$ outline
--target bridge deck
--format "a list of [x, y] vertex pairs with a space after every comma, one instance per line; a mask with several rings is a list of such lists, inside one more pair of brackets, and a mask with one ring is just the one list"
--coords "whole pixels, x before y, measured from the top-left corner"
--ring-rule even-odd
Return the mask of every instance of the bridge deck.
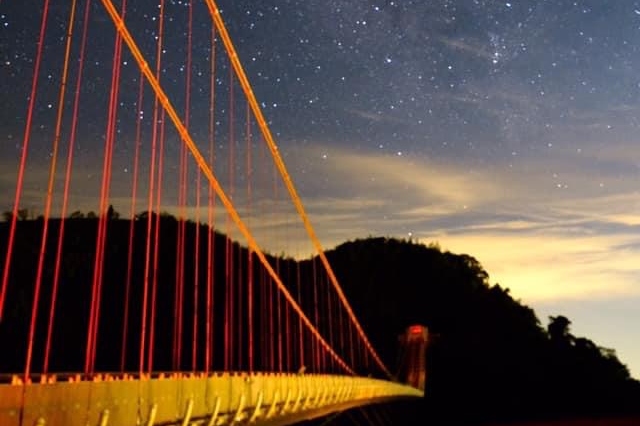
[[90, 381], [75, 380], [72, 376], [67, 382], [57, 382], [52, 378], [43, 378], [42, 383], [24, 384], [18, 382], [0, 385], [0, 424], [4, 426], [43, 425], [79, 426], [94, 425], [161, 425], [184, 424], [199, 420], [199, 425], [228, 425], [248, 422], [265, 425], [281, 425], [316, 417], [355, 406], [385, 401], [390, 399], [423, 396], [423, 392], [409, 386], [377, 379], [331, 375], [301, 375], [272, 373], [220, 373], [211, 375], [195, 375], [175, 374], [155, 377], [117, 376], [101, 375]]

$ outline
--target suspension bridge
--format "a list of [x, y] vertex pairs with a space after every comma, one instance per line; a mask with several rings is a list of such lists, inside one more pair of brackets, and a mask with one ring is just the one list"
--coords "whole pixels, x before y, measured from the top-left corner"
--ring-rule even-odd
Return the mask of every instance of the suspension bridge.
[[24, 95], [26, 113], [20, 120], [22, 135], [15, 164], [15, 190], [0, 225], [1, 280], [0, 285], [0, 423], [4, 426], [41, 425], [285, 425], [363, 405], [423, 396], [425, 329], [410, 327], [403, 341], [412, 343], [411, 363], [399, 378], [389, 370], [369, 340], [329, 263], [288, 171], [215, 1], [155, 3], [149, 10], [133, 2], [73, 0], [60, 5], [44, 0], [32, 17], [39, 17], [39, 32], [33, 34], [32, 68]]

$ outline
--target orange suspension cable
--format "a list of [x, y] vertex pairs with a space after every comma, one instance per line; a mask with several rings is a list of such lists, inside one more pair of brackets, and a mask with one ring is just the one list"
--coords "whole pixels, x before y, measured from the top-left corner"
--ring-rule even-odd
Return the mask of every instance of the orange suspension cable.
[[[158, 139], [159, 143], [158, 156], [158, 165], [156, 177], [156, 205], [155, 230], [153, 239], [154, 243], [151, 295], [151, 304], [147, 370], [150, 374], [153, 370], [153, 363], [155, 351], [156, 299], [158, 284], [158, 280], [160, 241], [161, 210], [162, 196], [164, 163], [165, 141], [165, 118], [166, 114], [163, 108], [159, 110], [160, 117], [155, 126], [158, 126], [159, 130]], [[156, 74], [159, 78], [161, 70], [161, 57], [164, 50], [164, 28], [165, 12], [164, 1], [162, 1], [159, 10], [157, 53], [157, 63]], [[178, 355], [181, 355], [182, 346], [180, 344]], [[182, 321], [182, 311], [180, 313], [180, 321]], [[180, 337], [182, 333], [182, 328], [180, 328]], [[182, 265], [184, 268], [184, 257]]]
[[[194, 287], [193, 298], [193, 316], [191, 362], [191, 368], [194, 373], [197, 367], [198, 339], [198, 301], [199, 279], [200, 252], [199, 248], [200, 244], [200, 185], [201, 176], [200, 169], [196, 167], [196, 206], [195, 210], [196, 218], [195, 238], [194, 247], [194, 261], [193, 265], [194, 269], [194, 279], [193, 283]], [[189, 2], [188, 9], [187, 49], [186, 77], [185, 100], [185, 126], [188, 130], [190, 126], [190, 108], [191, 86], [192, 60], [193, 2]]]
[[[180, 158], [179, 171], [178, 204], [178, 234], [176, 250], [177, 267], [176, 270], [176, 293], [174, 309], [174, 335], [175, 353], [174, 368], [182, 369], [182, 357], [183, 335], [184, 324], [183, 323], [183, 309], [185, 278], [185, 271], [186, 227], [187, 179], [188, 174], [187, 153], [187, 148], [181, 143], [179, 158]], [[185, 128], [188, 130], [188, 109], [189, 95], [187, 92], [187, 99]]]
[[259, 348], [260, 357], [258, 359], [258, 369], [265, 370], [268, 368], [269, 362], [269, 349], [267, 336], [270, 336], [268, 326], [269, 320], [267, 294], [267, 284], [265, 280], [265, 275], [263, 270], [259, 269], [257, 280], [258, 282], [256, 286], [259, 296], [259, 305], [258, 314], [260, 318], [259, 322], [260, 326], [258, 330]]
[[237, 363], [235, 366], [236, 369], [244, 371], [246, 368], [243, 364], [244, 339], [246, 336], [243, 329], [243, 308], [242, 304], [244, 301], [242, 292], [244, 279], [243, 274], [243, 259], [241, 247], [238, 247], [237, 262], [237, 277], [235, 282], [238, 290], [235, 303], [237, 303], [237, 329], [234, 324], [233, 329], [238, 336], [237, 343], [234, 345], [237, 352]]
[[[325, 293], [323, 290], [323, 280], [319, 280], [317, 284], [314, 284], [314, 289], [316, 288], [318, 289], [313, 291], [317, 293], [317, 312], [321, 309], [325, 310], [326, 308], [324, 299]], [[319, 371], [326, 371], [325, 369], [326, 365], [325, 364], [326, 358], [324, 352], [320, 355], [319, 364]], [[318, 327], [323, 326], [323, 335], [327, 335], [326, 325], [324, 321], [323, 322], [318, 314], [317, 320]]]
[[248, 339], [248, 368], [249, 372], [252, 372], [254, 368], [254, 320], [253, 316], [254, 304], [253, 284], [254, 279], [253, 272], [253, 254], [250, 247], [247, 252], [248, 257], [247, 262], [248, 273], [247, 280], [247, 287], [248, 293], [247, 297], [248, 323], [247, 329], [249, 334]]
[[183, 141], [188, 147], [196, 162], [225, 207], [228, 214], [235, 223], [239, 231], [244, 237], [248, 244], [277, 285], [284, 298], [291, 304], [293, 309], [302, 317], [304, 323], [321, 344], [343, 369], [350, 374], [355, 373], [328, 344], [301, 309], [269, 263], [253, 236], [244, 223], [227, 195], [214, 175], [211, 168], [206, 162], [178, 115], [158, 81], [150, 70], [148, 65], [128, 30], [124, 22], [110, 0], [100, 0], [112, 19], [118, 31], [127, 44], [131, 52], [170, 118], [174, 124]]
[[[187, 148], [181, 143], [179, 157], [180, 161], [179, 166], [178, 207], [178, 231], [176, 251], [176, 266], [174, 313], [174, 369], [182, 369], [183, 321], [183, 306], [185, 279], [185, 255], [186, 233], [186, 203], [187, 197], [186, 193], [187, 177]], [[185, 127], [188, 131], [189, 124], [188, 120], [189, 112], [188, 107], [189, 99], [187, 90], [187, 95]], [[189, 45], [187, 54], [189, 55], [190, 47]], [[191, 72], [187, 68], [187, 75]], [[189, 36], [189, 29], [186, 34]]]
[[[150, 280], [151, 258], [152, 215], [153, 197], [153, 187], [155, 171], [156, 143], [155, 136], [152, 136], [152, 142], [150, 159], [151, 161], [149, 175], [149, 184], [147, 210], [146, 237], [145, 254], [145, 262], [143, 282], [143, 292], [141, 312], [141, 329], [139, 343], [139, 362], [138, 364], [139, 372], [142, 376], [144, 369], [144, 360], [146, 337], [146, 331], [147, 319], [149, 284]], [[154, 113], [154, 119], [153, 132], [155, 135], [155, 123], [157, 118]]]
[[[51, 161], [50, 165], [44, 215], [43, 220], [42, 234], [38, 260], [31, 318], [29, 333], [29, 339], [25, 367], [25, 379], [29, 376], [35, 334], [37, 315], [47, 242], [49, 221], [53, 196], [56, 170], [63, 113], [70, 54], [71, 40], [73, 33], [73, 24], [75, 15], [76, 1], [72, 0], [71, 9], [67, 26], [67, 30], [66, 43], [64, 55], [64, 62], [60, 86], [56, 120], [54, 138], [52, 145]], [[44, 365], [48, 365], [48, 348], [46, 348]]]
[[338, 319], [337, 332], [339, 336], [339, 346], [341, 350], [341, 353], [345, 353], [346, 349], [345, 348], [345, 327], [343, 317], [343, 310], [338, 305]]
[[84, 11], [84, 20], [78, 64], [78, 71], [73, 106], [71, 128], [71, 133], [69, 137], [62, 205], [61, 210], [60, 225], [58, 235], [55, 266], [47, 332], [45, 351], [45, 356], [43, 366], [43, 375], [48, 373], [50, 351], [52, 342], [53, 327], [55, 320], [55, 311], [59, 281], [63, 246], [65, 225], [65, 219], [67, 211], [73, 161], [73, 155], [78, 121], [79, 99], [84, 63], [84, 55], [86, 51], [86, 46], [90, 5], [90, 0], [87, 0]]
[[[293, 336], [293, 325], [292, 315], [294, 315], [294, 312], [287, 303], [284, 307], [285, 311], [285, 322], [284, 329], [285, 345], [285, 349], [286, 371], [295, 371], [294, 364], [294, 355], [293, 353], [295, 348]], [[291, 283], [289, 274], [290, 270], [289, 266], [287, 266], [287, 273], [286, 277], [288, 286]]]
[[199, 168], [196, 171], [196, 216], [195, 220], [196, 224], [195, 234], [194, 261], [194, 290], [193, 301], [194, 305], [193, 316], [192, 354], [192, 368], [194, 372], [196, 369], [196, 362], [198, 350], [198, 325], [199, 303], [198, 296], [199, 290], [200, 272], [199, 267], [201, 259], [200, 258], [200, 200], [201, 196], [200, 189], [201, 178]]
[[[139, 373], [142, 374], [145, 368], [144, 358], [146, 350], [146, 345], [147, 313], [149, 301], [149, 286], [151, 278], [151, 269], [152, 265], [151, 246], [153, 211], [153, 206], [155, 186], [155, 172], [157, 149], [158, 117], [159, 101], [157, 93], [154, 102], [154, 108], [152, 128], [152, 138], [150, 159], [149, 184], [147, 206], [147, 224], [145, 258], [145, 266], [143, 284], [143, 293], [141, 323], [140, 345], [139, 356]], [[161, 52], [160, 41], [162, 37], [162, 32], [160, 32], [158, 42], [156, 48], [156, 75], [155, 79], [159, 81], [161, 58]], [[112, 12], [108, 8], [109, 13], [117, 13], [109, 0], [109, 7], [114, 11]], [[146, 74], [151, 72], [146, 65], [146, 70], [141, 68], [142, 74]], [[164, 6], [164, 1], [161, 0], [159, 6], [162, 11]], [[124, 23], [118, 15], [121, 23], [120, 25], [124, 27]], [[122, 31], [116, 26], [117, 31], [122, 35]], [[107, 6], [104, 1], [103, 4]]]
[[156, 204], [156, 211], [155, 228], [153, 240], [154, 245], [151, 296], [151, 303], [150, 320], [147, 369], [150, 374], [153, 369], [153, 361], [155, 345], [155, 330], [156, 308], [156, 299], [158, 283], [159, 258], [160, 242], [160, 231], [161, 217], [160, 213], [162, 194], [165, 132], [165, 111], [161, 110], [158, 124], [160, 128], [159, 140], [158, 161]]
[[46, 22], [48, 18], [49, 0], [45, 0], [44, 5], [38, 42], [31, 89], [23, 139], [21, 158], [19, 167], [10, 228], [1, 286], [0, 287], [0, 320], [2, 320], [11, 263], [16, 229], [16, 224], [21, 196], [29, 144], [33, 114], [38, 84], [38, 78], [42, 57], [42, 51], [44, 44], [44, 40], [46, 29]]
[[[291, 338], [290, 313], [289, 306], [285, 304], [284, 309], [285, 318], [284, 331], [285, 343], [286, 365], [286, 371], [292, 371], [291, 358], [292, 360], [291, 353]], [[287, 278], [289, 278], [288, 275], [289, 269], [287, 265]]]
[[270, 357], [269, 358], [269, 371], [274, 371], [275, 367], [275, 350], [276, 346], [274, 318], [273, 312], [274, 306], [274, 293], [273, 289], [274, 287], [272, 279], [267, 280], [268, 286], [268, 298], [269, 308], [266, 314], [269, 319], [269, 332], [268, 336], [269, 350]]
[[[224, 341], [225, 349], [225, 370], [231, 368], [233, 360], [233, 332], [232, 334], [233, 320], [233, 286], [234, 282], [233, 259], [233, 245], [230, 235], [230, 218], [227, 214], [225, 222], [225, 242], [225, 301], [225, 336]], [[233, 83], [233, 74], [230, 68], [229, 73], [229, 111], [228, 134], [228, 145], [229, 153], [227, 160], [230, 199], [233, 198], [234, 192], [233, 156], [234, 152], [233, 109]]]
[[378, 366], [389, 377], [393, 377], [369, 341], [342, 290], [311, 224], [295, 188], [266, 122], [237, 54], [226, 29], [224, 22], [214, 0], [205, 0], [215, 24], [227, 50], [231, 62], [249, 103], [253, 111], [266, 142], [271, 150], [275, 164], [280, 172], [294, 204], [310, 237], [336, 291], [350, 318]]
[[174, 319], [173, 342], [173, 369], [180, 369], [181, 359], [182, 335], [182, 304], [184, 268], [184, 246], [185, 224], [183, 210], [184, 201], [183, 200], [183, 176], [185, 153], [184, 148], [181, 146], [180, 155], [179, 190], [178, 201], [179, 211], [177, 231], [175, 288], [174, 299]]
[[[274, 354], [277, 354], [279, 362], [280, 364], [282, 359], [281, 346], [281, 338], [279, 333], [281, 325], [280, 324], [280, 319], [279, 296], [277, 291], [274, 292], [275, 296], [277, 317], [277, 322], [274, 321], [274, 330], [277, 330], [278, 334], [278, 338], [276, 340], [274, 337]], [[273, 194], [273, 198], [275, 202], [274, 205], [277, 206], [278, 202], [278, 185], [277, 172], [274, 168], [272, 171]], [[275, 257], [274, 262], [275, 260], [276, 273], [279, 278], [281, 274], [280, 267], [280, 257]], [[273, 208], [275, 209], [277, 214], [277, 207]], [[275, 239], [275, 234], [271, 237]], [[271, 308], [269, 312], [274, 312]], [[279, 371], [283, 371], [281, 366]], [[275, 336], [273, 333], [269, 336]]]
[[[212, 367], [213, 333], [214, 324], [213, 320], [214, 286], [214, 272], [213, 268], [214, 250], [214, 221], [215, 195], [211, 186], [208, 186], [208, 223], [207, 256], [207, 304], [206, 308], [207, 312], [206, 331], [205, 366], [205, 373]], [[209, 163], [213, 165], [215, 158], [214, 154], [215, 142], [215, 122], [214, 120], [215, 104], [215, 28], [212, 24], [210, 44], [211, 46], [210, 69], [209, 128]]]
[[130, 214], [128, 254], [127, 265], [127, 271], [125, 287], [123, 327], [121, 349], [121, 354], [120, 371], [124, 372], [125, 368], [127, 347], [129, 312], [129, 303], [133, 269], [133, 253], [134, 245], [136, 205], [139, 161], [141, 141], [141, 125], [142, 119], [141, 115], [144, 87], [144, 80], [141, 72], [139, 79], [138, 96], [136, 103], [136, 127], [135, 140], [134, 161], [132, 175], [132, 188]]
[[[282, 336], [283, 332], [282, 319], [281, 294], [276, 292], [276, 305], [277, 317], [278, 337], [277, 341], [278, 367], [278, 371], [281, 372], [283, 371], [283, 347]], [[279, 278], [281, 273], [279, 265], [280, 265], [280, 259], [276, 257], [276, 273]]]
[[[106, 214], [111, 182], [111, 167], [115, 135], [116, 113], [120, 74], [120, 62], [122, 47], [122, 40], [120, 35], [116, 33], [112, 67], [112, 74], [107, 119], [107, 126], [105, 134], [105, 143], [98, 225], [98, 235], [96, 241], [96, 248], [93, 277], [91, 302], [85, 359], [85, 367], [84, 371], [86, 375], [93, 373], [95, 360], [102, 289], [105, 245], [106, 239], [107, 218]], [[121, 7], [124, 15], [127, 0], [123, 0]]]
[[231, 273], [230, 272], [230, 245], [231, 247], [228, 234], [228, 227], [227, 229], [227, 234], [225, 237], [225, 267], [224, 271], [225, 275], [225, 287], [224, 321], [224, 367], [226, 372], [230, 367], [231, 350], [230, 343], [231, 326], [230, 307], [231, 302], [230, 297], [230, 289], [231, 285], [230, 280]]
[[[316, 269], [314, 260], [313, 267], [313, 304], [314, 320], [317, 327], [319, 322], [318, 286]], [[315, 345], [314, 358], [314, 370], [319, 371], [321, 367], [321, 351], [319, 345]]]
[[[247, 251], [247, 294], [248, 327], [248, 368], [249, 372], [253, 372], [253, 358], [254, 344], [253, 337], [254, 332], [253, 325], [253, 263], [252, 261], [253, 255], [250, 247]], [[252, 194], [251, 190], [252, 176], [252, 144], [250, 116], [250, 109], [247, 104], [246, 117], [247, 158], [247, 201], [249, 214], [251, 214], [251, 208]]]
[[349, 336], [349, 352], [352, 365], [355, 365], [356, 359], [355, 360], [354, 345], [354, 340], [353, 327], [351, 323], [347, 324], [347, 325]]
[[329, 341], [332, 346], [335, 346], [336, 344], [334, 337], [333, 327], [335, 319], [334, 320], [333, 306], [332, 299], [334, 294], [327, 292], [328, 317], [328, 331]]
[[[298, 322], [298, 349], [299, 353], [298, 355], [299, 363], [299, 367], [304, 367], [304, 343], [303, 334], [302, 321], [299, 317]], [[301, 286], [302, 288], [301, 277], [301, 266], [299, 261], [296, 262], [297, 268], [297, 276], [296, 280], [297, 288], [297, 300], [300, 305], [302, 305]]]
[[[235, 286], [235, 270], [234, 266], [235, 246], [232, 242], [230, 236], [230, 219], [227, 215], [228, 266], [228, 270], [229, 278], [228, 283], [229, 301], [228, 310], [229, 318], [228, 322], [229, 332], [226, 343], [228, 346], [230, 360], [233, 362], [234, 338], [233, 327], [235, 320], [234, 310], [235, 296], [234, 288]], [[234, 172], [235, 160], [234, 156], [235, 152], [234, 112], [234, 76], [231, 66], [229, 69], [229, 133], [228, 137], [229, 143], [228, 171], [229, 175], [229, 193], [231, 200], [234, 196], [235, 174]]]

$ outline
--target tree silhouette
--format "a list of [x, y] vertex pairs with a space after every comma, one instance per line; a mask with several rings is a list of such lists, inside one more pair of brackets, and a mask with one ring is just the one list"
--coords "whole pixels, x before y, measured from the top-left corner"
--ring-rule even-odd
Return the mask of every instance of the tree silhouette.
[[107, 212], [107, 218], [108, 220], [117, 219], [121, 216], [120, 215], [113, 207], [113, 205], [109, 205]]
[[564, 316], [560, 315], [558, 316], [550, 316], [549, 319], [550, 321], [547, 328], [548, 333], [551, 340], [555, 342], [572, 343], [574, 338], [570, 333], [570, 327], [571, 321]]
[[[345, 294], [371, 342], [387, 365], [392, 365], [398, 353], [397, 336], [412, 324], [425, 324], [431, 337], [426, 356], [427, 375], [425, 399], [397, 411], [406, 418], [400, 424], [416, 424], [415, 419], [429, 419], [429, 424], [456, 425], [556, 417], [589, 416], [640, 411], [640, 382], [633, 380], [612, 349], [602, 348], [587, 338], [573, 336], [570, 329], [571, 321], [565, 316], [550, 316], [547, 328], [543, 327], [532, 309], [513, 299], [507, 288], [489, 282], [489, 275], [477, 259], [469, 255], [444, 252], [438, 247], [389, 238], [374, 237], [345, 243], [326, 253]], [[59, 337], [51, 359], [58, 371], [75, 371], [83, 365], [83, 351], [68, 351], [72, 347], [83, 347], [86, 332], [88, 311], [76, 308], [88, 305], [93, 272], [98, 222], [81, 218], [81, 212], [74, 212], [65, 229], [65, 252], [61, 260], [59, 310], [66, 312], [57, 319]], [[33, 282], [38, 243], [41, 239], [43, 222], [28, 220], [17, 223], [20, 238], [16, 242], [9, 297], [11, 307], [0, 325], [0, 340], [16, 350], [0, 352], [0, 373], [19, 371], [24, 359], [24, 331], [28, 326], [32, 287], [14, 283]], [[109, 225], [105, 249], [105, 280], [110, 290], [104, 292], [104, 304], [110, 308], [110, 322], [102, 321], [97, 364], [104, 371], [112, 371], [122, 339], [118, 322], [122, 317], [124, 288], [131, 224], [128, 220], [118, 220]], [[174, 304], [178, 223], [175, 217], [163, 213], [141, 212], [134, 220], [147, 219], [159, 224], [158, 305], [169, 309]], [[297, 262], [283, 256], [270, 256], [270, 263], [276, 265], [284, 284], [293, 290], [298, 267], [302, 283], [316, 281], [317, 258]], [[132, 245], [134, 283], [143, 282], [147, 226], [137, 226]], [[208, 226], [187, 221], [184, 228], [185, 247], [194, 247], [197, 226], [203, 236]], [[215, 282], [225, 282], [226, 260], [223, 255], [214, 260]], [[157, 369], [171, 368], [170, 350], [158, 350]], [[233, 261], [232, 277], [247, 277], [247, 262]], [[224, 253], [230, 240], [221, 234], [215, 234], [215, 253]], [[132, 306], [141, 306], [142, 285], [132, 286]], [[2, 222], [0, 226], [0, 253], [8, 238], [9, 224]], [[171, 333], [159, 333], [157, 347], [171, 347]], [[315, 301], [311, 286], [301, 286], [301, 301]], [[173, 317], [158, 316], [158, 328], [171, 330]], [[233, 242], [232, 256], [246, 259], [247, 249]], [[195, 283], [195, 268], [185, 268], [185, 283]], [[50, 294], [51, 276], [43, 277], [43, 294]], [[52, 256], [45, 260], [45, 271], [54, 271]], [[137, 357], [134, 350], [126, 366], [137, 366]], [[133, 310], [131, 324], [141, 324], [139, 313]], [[38, 327], [46, 328], [47, 316], [42, 314]], [[132, 325], [131, 343], [135, 348], [136, 325]], [[52, 221], [51, 231], [54, 236], [61, 222]], [[224, 324], [223, 318], [216, 316], [215, 324]], [[197, 273], [206, 274], [205, 262]], [[185, 304], [185, 318], [191, 306]], [[218, 293], [214, 300], [225, 300]], [[86, 218], [96, 217], [91, 211]]]
[[21, 220], [27, 220], [29, 217], [29, 210], [25, 208], [24, 209], [20, 209], [17, 211], [18, 219]]

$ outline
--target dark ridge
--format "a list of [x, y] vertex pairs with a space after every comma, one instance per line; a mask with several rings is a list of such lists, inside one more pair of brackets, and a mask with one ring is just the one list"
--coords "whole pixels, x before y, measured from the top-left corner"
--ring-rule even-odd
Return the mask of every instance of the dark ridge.
[[[331, 264], [373, 343], [387, 359], [391, 359], [396, 349], [394, 338], [410, 323], [426, 324], [432, 334], [427, 353], [427, 371], [426, 396], [419, 414], [407, 409], [396, 410], [404, 424], [440, 424], [447, 425], [560, 418], [602, 417], [640, 413], [640, 382], [632, 378], [626, 366], [617, 358], [615, 350], [601, 347], [587, 338], [570, 334], [570, 320], [562, 315], [549, 318], [549, 323], [544, 327], [532, 309], [511, 296], [508, 289], [489, 282], [489, 275], [473, 256], [440, 251], [437, 245], [426, 246], [415, 242], [388, 238], [367, 238], [344, 243], [328, 253]], [[429, 419], [427, 423], [414, 420]]]
[[[385, 405], [386, 413], [400, 424], [463, 424], [592, 416], [596, 417], [640, 413], [640, 382], [632, 378], [613, 350], [601, 347], [587, 338], [570, 334], [570, 320], [559, 314], [543, 326], [532, 309], [511, 297], [508, 289], [489, 282], [488, 274], [474, 257], [464, 254], [455, 254], [411, 241], [374, 237], [347, 242], [326, 253], [346, 295], [374, 346], [391, 370], [397, 369], [398, 337], [409, 324], [425, 324], [432, 336], [427, 352], [426, 397], [421, 401]], [[81, 371], [83, 366], [98, 219], [77, 217], [65, 221], [65, 236], [58, 302], [55, 322], [50, 371]], [[18, 220], [5, 316], [0, 324], [0, 373], [20, 373], [23, 368], [43, 220]], [[111, 217], [108, 223], [104, 268], [103, 293], [99, 331], [96, 371], [115, 371], [119, 368], [130, 221]], [[171, 358], [178, 221], [169, 215], [152, 215], [152, 222], [160, 221], [155, 359], [154, 370], [173, 370]], [[135, 219], [133, 285], [130, 300], [130, 324], [126, 370], [137, 371], [141, 307], [148, 216], [144, 213]], [[313, 306], [312, 286], [297, 286], [297, 273], [308, 282], [315, 280], [313, 260], [297, 262], [289, 258], [268, 256], [270, 263], [279, 270], [287, 288], [301, 292], [302, 306]], [[50, 222], [40, 312], [48, 311], [60, 218]], [[224, 253], [226, 246], [233, 246], [233, 276], [241, 281], [248, 273], [245, 248], [216, 231], [214, 238], [215, 253]], [[48, 316], [41, 313], [38, 319], [33, 372], [41, 369]], [[206, 252], [207, 225], [185, 223], [186, 247], [194, 247], [196, 228], [201, 234], [200, 254]], [[185, 293], [193, 295], [195, 257], [186, 255]], [[0, 265], [4, 265], [9, 222], [0, 222]], [[256, 318], [256, 358], [265, 348], [264, 325]], [[216, 256], [214, 267], [215, 282], [222, 283], [225, 278], [225, 256]], [[184, 359], [179, 368], [189, 369], [191, 357], [190, 336], [183, 336]], [[256, 298], [266, 297], [267, 281], [256, 278]], [[223, 334], [221, 309], [216, 309], [214, 334]], [[183, 308], [187, 319], [193, 310], [193, 297], [185, 297]], [[217, 304], [225, 298], [224, 289], [217, 285], [213, 296]], [[214, 356], [214, 370], [223, 369], [220, 353]], [[332, 424], [352, 424], [353, 419], [337, 417]], [[203, 280], [207, 269], [202, 259], [198, 269]], [[237, 336], [237, 343], [246, 345], [246, 336]], [[262, 274], [254, 261], [254, 277]], [[256, 370], [267, 370], [268, 365], [256, 365]], [[241, 369], [248, 360], [240, 359], [237, 363]], [[325, 313], [319, 321], [331, 321]], [[199, 303], [204, 305], [202, 288]], [[197, 363], [203, 363], [201, 352]]]

